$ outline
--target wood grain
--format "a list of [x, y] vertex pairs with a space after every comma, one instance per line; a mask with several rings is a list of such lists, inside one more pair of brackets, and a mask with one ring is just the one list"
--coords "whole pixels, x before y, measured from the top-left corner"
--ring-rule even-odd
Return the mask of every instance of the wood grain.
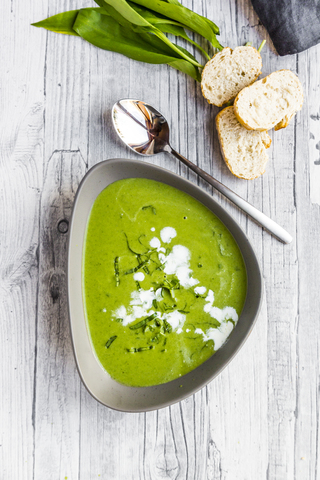
[[[320, 266], [319, 242], [320, 234], [320, 143], [319, 46], [297, 55], [279, 58], [248, 0], [184, 0], [183, 4], [212, 19], [220, 26], [222, 43], [231, 47], [250, 41], [257, 47], [265, 37], [268, 42], [262, 51], [263, 75], [286, 67], [298, 74], [305, 92], [304, 107], [283, 131], [273, 132], [266, 173], [258, 179], [249, 182], [232, 177], [221, 156], [213, 120], [219, 110], [208, 105], [195, 81], [166, 66], [140, 64], [114, 53], [101, 51], [77, 38], [54, 34], [30, 27], [30, 23], [62, 11], [92, 4], [83, 0], [60, 0], [54, 3], [11, 0], [0, 5], [0, 19], [2, 26], [0, 194], [0, 479], [9, 480], [92, 480], [96, 479], [115, 480], [319, 480], [319, 319], [320, 303], [318, 274]], [[246, 232], [259, 258], [265, 283], [265, 297], [258, 321], [249, 339], [234, 361], [208, 386], [180, 403], [158, 411], [138, 414], [126, 414], [103, 407], [92, 398], [80, 382], [72, 352], [67, 313], [66, 280], [67, 232], [75, 191], [86, 170], [105, 158], [137, 158], [125, 148], [112, 129], [110, 114], [113, 103], [124, 97], [141, 98], [157, 107], [169, 121], [172, 146], [274, 219], [293, 235], [295, 241], [284, 247], [175, 159], [163, 154], [147, 159], [191, 180], [213, 195], [235, 218]]]

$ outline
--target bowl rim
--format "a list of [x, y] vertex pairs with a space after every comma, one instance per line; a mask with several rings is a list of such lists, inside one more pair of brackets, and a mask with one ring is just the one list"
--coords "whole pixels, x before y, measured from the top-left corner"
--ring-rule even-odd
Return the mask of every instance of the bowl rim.
[[[97, 163], [86, 172], [78, 187], [74, 200], [69, 224], [67, 274], [68, 305], [69, 323], [72, 347], [78, 372], [83, 383], [88, 392], [101, 404], [118, 411], [133, 413], [151, 411], [165, 407], [181, 401], [200, 390], [220, 374], [239, 352], [248, 338], [256, 322], [260, 312], [264, 294], [263, 279], [258, 259], [253, 247], [243, 229], [227, 210], [223, 207], [209, 194], [189, 180], [165, 168], [138, 159], [112, 158]], [[102, 399], [99, 389], [95, 391], [89, 384], [88, 377], [84, 372], [83, 361], [79, 356], [75, 330], [76, 326], [74, 316], [73, 286], [72, 273], [74, 241], [73, 234], [75, 222], [77, 221], [79, 199], [89, 179], [99, 170], [110, 167], [114, 164], [118, 166], [123, 162], [125, 167], [136, 167], [139, 171], [143, 170], [147, 173], [160, 173], [194, 192], [196, 196], [185, 189], [181, 190], [203, 203], [198, 197], [204, 198], [213, 206], [214, 210], [206, 205], [225, 225], [236, 241], [245, 262], [248, 277], [247, 260], [239, 243], [239, 238], [249, 252], [246, 256], [250, 254], [255, 268], [256, 282], [255, 286], [258, 292], [258, 300], [255, 304], [253, 313], [250, 318], [249, 325], [241, 340], [211, 376], [184, 390], [177, 391], [176, 397], [169, 400], [156, 401], [150, 406], [127, 406], [111, 404]], [[227, 341], [218, 351], [202, 364], [195, 369], [179, 378], [163, 384], [147, 387], [133, 387], [125, 386], [112, 379], [99, 363], [100, 369], [114, 382], [128, 390], [144, 392], [162, 390], [168, 385], [180, 382], [187, 377], [191, 377], [197, 369], [204, 368], [211, 358], [216, 358], [222, 349], [230, 343], [231, 334]], [[232, 333], [236, 331], [248, 300], [249, 282], [247, 279], [247, 296], [243, 310], [239, 317], [238, 323]], [[83, 315], [88, 338], [89, 334], [84, 311], [83, 296], [81, 287], [81, 298]], [[147, 176], [137, 175], [133, 177], [131, 175], [119, 178], [150, 178]], [[95, 197], [96, 198], [102, 190], [112, 183], [118, 180], [114, 180], [101, 188]], [[89, 215], [85, 218], [85, 225], [87, 226]], [[92, 353], [95, 357], [94, 348], [91, 344]], [[154, 179], [162, 184], [166, 181]], [[172, 185], [179, 190], [182, 188]], [[94, 200], [89, 209], [90, 213]], [[81, 248], [81, 254], [83, 259], [83, 252]], [[81, 260], [81, 273], [83, 268]], [[82, 244], [84, 239], [83, 235]]]

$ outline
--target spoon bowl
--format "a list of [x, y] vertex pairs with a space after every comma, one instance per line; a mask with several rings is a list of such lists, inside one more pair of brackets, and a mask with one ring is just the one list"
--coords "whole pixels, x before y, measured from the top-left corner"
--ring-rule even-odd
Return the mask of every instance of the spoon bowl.
[[164, 151], [169, 143], [169, 127], [165, 118], [156, 110], [151, 106], [140, 101], [128, 100], [121, 100], [113, 106], [112, 115], [114, 127], [120, 137], [126, 145], [138, 154], [150, 156]]
[[127, 146], [138, 154], [150, 156], [162, 152], [170, 153], [200, 176], [252, 218], [254, 221], [267, 230], [280, 241], [284, 243], [290, 243], [292, 239], [291, 235], [275, 222], [227, 187], [206, 172], [174, 150], [170, 145], [169, 140], [169, 126], [164, 116], [153, 107], [142, 101], [130, 99], [124, 99], [115, 103], [112, 110], [112, 118], [115, 129], [121, 139]]

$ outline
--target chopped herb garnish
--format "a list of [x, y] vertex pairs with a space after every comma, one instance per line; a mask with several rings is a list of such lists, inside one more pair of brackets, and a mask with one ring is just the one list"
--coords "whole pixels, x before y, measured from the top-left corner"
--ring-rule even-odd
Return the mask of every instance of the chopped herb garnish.
[[[140, 239], [142, 238], [140, 237], [147, 237], [145, 236], [147, 235], [143, 234], [139, 236], [138, 240], [141, 245], [145, 248], [149, 248], [145, 246]], [[149, 253], [149, 252], [150, 251], [146, 252]]]
[[159, 265], [156, 269], [157, 270], [163, 270], [165, 266], [166, 262], [164, 262], [164, 263]]
[[135, 282], [138, 290], [141, 290], [141, 287], [139, 282], [137, 281]]
[[170, 306], [168, 305], [164, 302], [162, 303], [163, 311], [167, 313], [170, 312], [172, 312], [173, 311], [175, 307], [174, 305]]
[[109, 348], [114, 341], [117, 337], [118, 336], [113, 336], [111, 337], [110, 338], [106, 343], [105, 346], [107, 348]]
[[115, 320], [116, 322], [120, 323], [124, 320], [121, 318], [116, 318]]
[[141, 262], [135, 267], [128, 270], [123, 273], [123, 275], [126, 275], [131, 274], [136, 272], [140, 269], [144, 267], [148, 262], [148, 260]]
[[150, 208], [153, 214], [156, 215], [157, 212], [154, 206], [153, 205], [150, 205], [142, 207], [142, 210], [146, 210]]
[[154, 348], [153, 346], [150, 346], [146, 347], [141, 347], [136, 350], [138, 352], [140, 352], [150, 350]]
[[164, 321], [165, 330], [169, 333], [173, 332], [172, 331], [172, 328], [170, 324], [165, 320]]
[[155, 313], [149, 316], [137, 323], [131, 326], [128, 327], [132, 330], [134, 330], [140, 328], [144, 326], [149, 322], [153, 320], [157, 317], [157, 314]]
[[143, 347], [135, 348], [133, 347], [129, 349], [127, 347], [126, 351], [130, 353], [134, 353], [150, 350], [154, 348], [153, 346], [146, 346], [148, 347]]
[[128, 238], [125, 232], [123, 232], [125, 236], [128, 249], [132, 252], [131, 253], [135, 254], [135, 255], [139, 256], [142, 254], [135, 251], [131, 248], [129, 243]]
[[146, 264], [145, 266], [144, 264], [143, 269], [145, 272], [146, 273], [149, 275], [149, 273], [150, 273], [148, 268]]
[[150, 342], [155, 343], [157, 343], [158, 344], [160, 340], [160, 335], [158, 334], [156, 335], [150, 339]]
[[116, 282], [116, 286], [119, 286], [120, 282], [119, 275], [119, 257], [115, 257], [114, 263], [114, 267]]
[[144, 320], [143, 320], [132, 326], [130, 326], [128, 327], [132, 330], [140, 328], [146, 325], [147, 322], [145, 318]]
[[180, 284], [178, 279], [172, 279], [171, 282], [171, 289], [180, 289]]
[[200, 263], [198, 263], [198, 268], [202, 268], [204, 266]]

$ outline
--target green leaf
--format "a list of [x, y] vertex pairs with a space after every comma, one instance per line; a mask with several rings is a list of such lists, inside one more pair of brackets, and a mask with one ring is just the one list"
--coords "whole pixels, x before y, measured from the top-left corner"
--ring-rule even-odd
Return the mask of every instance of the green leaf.
[[104, 0], [104, 2], [112, 7], [123, 17], [129, 22], [133, 24], [138, 26], [150, 28], [150, 23], [145, 19], [128, 4], [126, 0]]
[[216, 48], [222, 48], [216, 38], [216, 34], [219, 34], [219, 28], [210, 20], [177, 3], [168, 3], [161, 0], [132, 0], [137, 4], [159, 13], [182, 24], [187, 28], [201, 35], [205, 38]]
[[115, 339], [116, 341], [117, 336], [112, 336], [112, 338], [111, 336], [107, 342], [106, 341], [105, 347], [108, 348], [109, 348], [114, 341]]
[[125, 27], [121, 25], [113, 18], [107, 15], [102, 14], [94, 9], [84, 9], [79, 12], [73, 27], [76, 32], [83, 38], [92, 44], [100, 48], [116, 52], [138, 61], [155, 64], [167, 64], [189, 75], [200, 82], [200, 74], [198, 69], [189, 62], [180, 58], [157, 37], [146, 33], [138, 33], [129, 26]]
[[110, 5], [117, 10], [120, 15], [137, 27], [139, 27], [137, 31], [140, 33], [148, 32], [154, 34], [170, 47], [173, 51], [177, 53], [183, 58], [198, 67], [202, 67], [198, 62], [189, 55], [186, 55], [183, 49], [179, 48], [168, 39], [162, 32], [143, 17], [133, 8], [129, 4], [126, 0], [116, 0], [116, 2], [113, 0], [103, 0], [108, 5]]
[[78, 36], [77, 32], [73, 31], [73, 25], [80, 10], [74, 10], [62, 13], [50, 17], [44, 20], [32, 24], [32, 26], [45, 28], [45, 29], [59, 33]]
[[164, 33], [168, 33], [182, 38], [194, 45], [201, 51], [208, 60], [212, 59], [203, 48], [197, 43], [189, 38], [184, 29], [184, 26], [180, 23], [173, 20], [167, 18], [162, 15], [158, 14], [147, 9], [141, 7], [129, 1], [130, 6], [133, 8], [150, 23], [155, 26]]
[[178, 25], [160, 24], [159, 23], [158, 27], [162, 32], [167, 33], [174, 34], [172, 35], [178, 36], [186, 40], [190, 43], [192, 44], [209, 60], [211, 59], [210, 55], [196, 42], [191, 39], [190, 38], [186, 33], [183, 27], [179, 27]]

